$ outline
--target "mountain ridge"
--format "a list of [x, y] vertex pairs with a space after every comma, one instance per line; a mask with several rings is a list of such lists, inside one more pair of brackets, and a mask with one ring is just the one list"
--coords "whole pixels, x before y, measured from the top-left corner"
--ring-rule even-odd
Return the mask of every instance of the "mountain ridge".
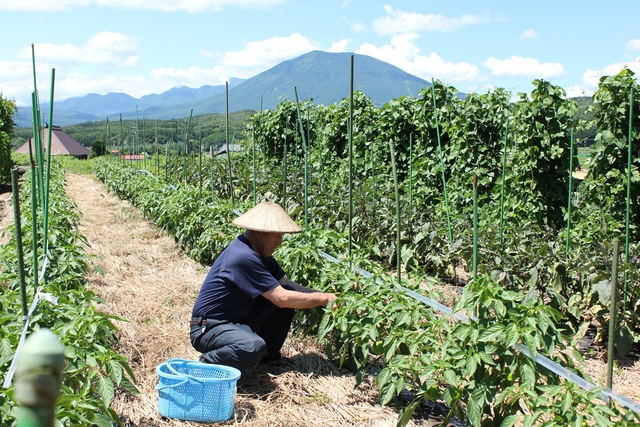
[[[430, 83], [383, 61], [364, 55], [349, 53], [332, 53], [315, 50], [295, 58], [284, 61], [248, 79], [231, 78], [229, 82], [228, 108], [230, 112], [246, 110], [272, 109], [285, 99], [295, 101], [296, 90], [300, 101], [311, 101], [316, 104], [330, 105], [348, 97], [350, 89], [350, 61], [353, 56], [354, 90], [363, 92], [376, 105], [382, 105], [400, 96], [418, 96], [421, 90], [429, 87]], [[226, 112], [227, 108], [226, 85], [207, 85], [197, 88], [182, 86], [172, 88], [162, 93], [145, 95], [138, 99], [121, 92], [111, 92], [105, 95], [93, 94], [68, 99], [54, 103], [54, 124], [63, 126], [91, 121], [144, 118], [151, 119], [171, 119], [188, 117], [193, 109], [194, 115]], [[16, 126], [31, 127], [31, 114], [16, 115]], [[41, 105], [41, 111], [48, 111], [48, 105]], [[19, 107], [28, 111], [31, 107]]]

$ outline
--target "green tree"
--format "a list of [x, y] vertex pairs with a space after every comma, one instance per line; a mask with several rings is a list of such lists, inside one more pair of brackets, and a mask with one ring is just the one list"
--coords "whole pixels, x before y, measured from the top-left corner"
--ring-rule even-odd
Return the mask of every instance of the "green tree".
[[14, 125], [13, 116], [17, 108], [14, 101], [3, 98], [2, 94], [0, 92], [0, 186], [10, 183], [10, 171], [13, 165], [10, 153], [10, 143], [13, 132]]
[[92, 145], [90, 157], [98, 157], [104, 155], [106, 152], [106, 145], [104, 141], [100, 139], [95, 139]]

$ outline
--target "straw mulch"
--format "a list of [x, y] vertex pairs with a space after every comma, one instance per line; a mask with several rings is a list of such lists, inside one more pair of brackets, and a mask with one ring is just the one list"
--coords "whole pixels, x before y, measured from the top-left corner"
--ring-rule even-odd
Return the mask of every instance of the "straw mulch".
[[[76, 201], [83, 216], [80, 228], [89, 241], [95, 264], [105, 274], [93, 273], [88, 277], [89, 287], [107, 301], [100, 309], [124, 317], [127, 321], [118, 321], [119, 333], [118, 351], [129, 359], [135, 373], [140, 395], [135, 396], [122, 392], [118, 394], [112, 406], [119, 413], [126, 426], [186, 426], [199, 424], [162, 418], [158, 413], [156, 385], [158, 381], [155, 367], [173, 357], [196, 360], [199, 354], [190, 346], [187, 326], [192, 306], [208, 269], [187, 257], [177, 249], [172, 238], [148, 223], [139, 211], [107, 191], [103, 185], [92, 176], [67, 174], [67, 194]], [[311, 340], [290, 337], [283, 349], [283, 354], [291, 359], [291, 364], [256, 367], [239, 381], [233, 418], [222, 425], [273, 426], [394, 426], [398, 415], [392, 408], [379, 406], [379, 392], [370, 378], [357, 388], [354, 374], [334, 366]], [[417, 420], [411, 425], [434, 425], [433, 421]]]
[[2, 233], [8, 225], [13, 223], [13, 212], [11, 204], [11, 192], [7, 192], [3, 193], [0, 193], [0, 246], [8, 241], [10, 236], [6, 233]]

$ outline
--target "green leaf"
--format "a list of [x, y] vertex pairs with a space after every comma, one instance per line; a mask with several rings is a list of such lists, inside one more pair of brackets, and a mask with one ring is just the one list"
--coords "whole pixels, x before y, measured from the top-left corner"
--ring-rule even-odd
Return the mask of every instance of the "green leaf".
[[465, 369], [466, 375], [470, 377], [473, 376], [476, 371], [477, 367], [477, 360], [474, 353], [474, 355], [467, 356], [465, 363]]
[[508, 416], [504, 418], [504, 419], [500, 425], [500, 427], [510, 427], [514, 426], [518, 419], [519, 418], [515, 415], [508, 415]]
[[408, 405], [400, 410], [398, 419], [397, 424], [398, 427], [402, 427], [407, 425], [411, 420], [414, 413], [417, 407], [420, 402], [420, 399], [416, 399]]
[[602, 305], [608, 305], [611, 298], [611, 290], [612, 288], [610, 280], [605, 279], [598, 282], [594, 284], [594, 288], [598, 294], [599, 300]]
[[482, 419], [482, 412], [483, 414], [482, 406], [483, 402], [478, 399], [478, 396], [473, 396], [477, 393], [472, 393], [471, 397], [467, 403], [467, 413], [468, 425], [473, 426], [480, 426]]
[[396, 392], [396, 388], [394, 383], [390, 382], [385, 382], [381, 387], [380, 401], [382, 405], [385, 405], [389, 403], [396, 395], [395, 390]]
[[483, 342], [495, 341], [499, 337], [503, 336], [504, 332], [504, 326], [501, 324], [494, 324], [488, 328], [481, 331], [479, 336], [478, 341]]
[[97, 382], [97, 390], [106, 406], [109, 406], [114, 396], [114, 384], [112, 380], [104, 376], [100, 376]]
[[519, 368], [521, 380], [523, 385], [527, 386], [531, 390], [533, 390], [535, 386], [535, 372], [533, 368], [528, 364], [520, 365], [520, 370]]
[[620, 356], [625, 356], [630, 352], [633, 347], [634, 341], [632, 333], [626, 325], [620, 325], [615, 335], [615, 347], [616, 353]]

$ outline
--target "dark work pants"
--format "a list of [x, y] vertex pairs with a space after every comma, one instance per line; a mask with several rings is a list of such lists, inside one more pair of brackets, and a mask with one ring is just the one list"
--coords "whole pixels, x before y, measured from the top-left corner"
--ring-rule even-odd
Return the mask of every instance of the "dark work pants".
[[263, 297], [258, 297], [252, 312], [244, 324], [212, 319], [206, 320], [206, 326], [192, 326], [190, 330], [190, 337], [193, 347], [203, 354], [200, 360], [205, 362], [230, 366], [243, 370], [252, 366], [263, 360], [276, 360], [280, 358], [280, 350], [287, 336], [296, 310], [279, 308]]

